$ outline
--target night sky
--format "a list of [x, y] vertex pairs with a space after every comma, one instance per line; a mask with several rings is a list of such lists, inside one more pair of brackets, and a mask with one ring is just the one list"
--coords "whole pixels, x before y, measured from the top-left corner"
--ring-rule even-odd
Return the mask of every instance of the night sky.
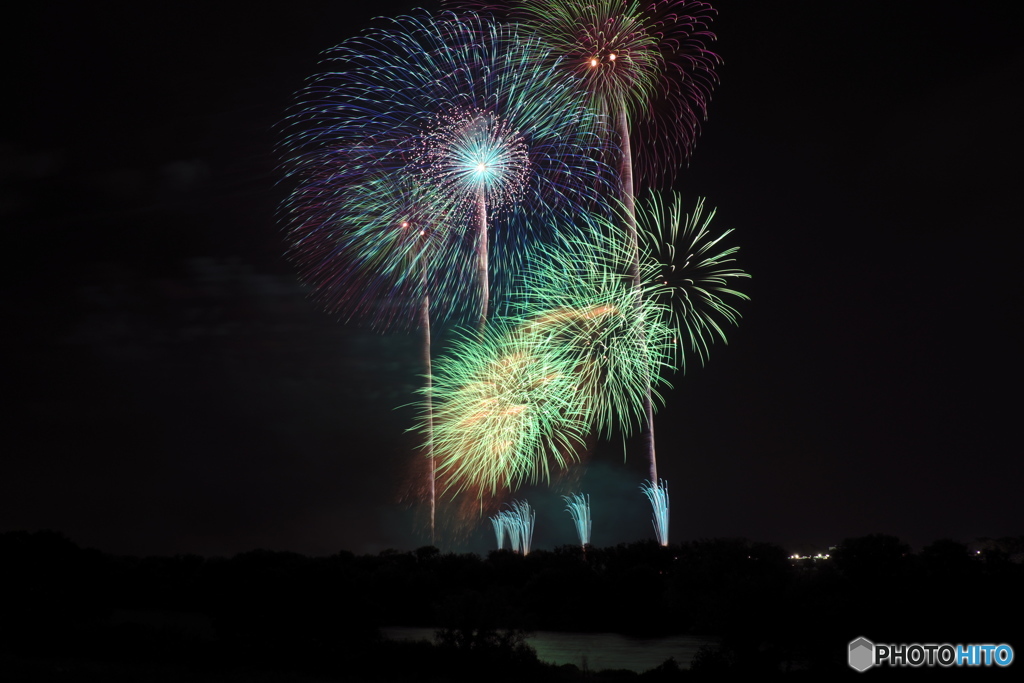
[[[275, 164], [276, 125], [322, 52], [395, 5], [337, 2], [279, 3], [275, 10], [253, 3], [35, 3], [6, 23], [0, 139], [0, 219], [5, 236], [2, 300], [6, 440], [0, 459], [0, 531], [56, 529], [80, 544], [118, 553], [226, 555], [259, 547], [317, 554], [415, 548], [428, 542], [409, 488], [417, 437], [409, 432], [420, 368], [416, 335], [381, 335], [322, 312], [283, 255], [286, 243], [275, 210], [288, 191]], [[1024, 12], [1007, 2], [867, 2], [717, 2], [721, 82], [690, 166], [675, 184], [690, 199], [706, 195], [719, 228], [734, 228], [741, 266], [751, 274], [741, 323], [703, 366], [677, 376], [657, 419], [659, 467], [672, 492], [672, 541], [717, 537], [824, 546], [872, 532], [892, 533], [918, 547], [943, 536], [959, 540], [1024, 534], [1020, 424], [1022, 124], [1024, 120]], [[647, 468], [615, 442], [599, 446], [573, 480], [521, 492], [538, 510], [534, 548], [575, 542], [560, 496], [572, 489], [591, 493], [597, 546], [653, 537], [649, 506], [638, 488]], [[494, 537], [483, 519], [474, 534], [439, 543], [444, 550], [487, 551]]]

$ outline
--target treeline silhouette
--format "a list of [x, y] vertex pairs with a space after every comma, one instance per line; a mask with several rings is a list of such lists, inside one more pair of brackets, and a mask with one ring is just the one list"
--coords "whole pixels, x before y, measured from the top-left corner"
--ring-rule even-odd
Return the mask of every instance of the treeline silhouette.
[[[692, 663], [669, 663], [640, 677], [665, 681], [723, 672], [814, 674], [847, 673], [845, 644], [861, 635], [881, 643], [1024, 643], [1020, 616], [1024, 605], [1024, 537], [988, 541], [975, 550], [952, 540], [938, 540], [916, 553], [897, 538], [880, 534], [846, 540], [825, 559], [794, 560], [780, 546], [737, 539], [702, 540], [662, 547], [647, 541], [606, 548], [567, 546], [520, 555], [498, 550], [486, 556], [443, 553], [432, 547], [359, 556], [344, 551], [324, 558], [257, 549], [228, 558], [118, 556], [80, 547], [57, 532], [0, 533], [0, 565], [5, 575], [0, 623], [0, 678], [15, 680], [250, 680], [254, 670], [265, 680], [435, 681], [479, 679], [485, 670], [490, 680], [623, 680], [637, 677], [629, 672], [589, 672], [541, 664], [522, 639], [531, 630], [614, 632], [631, 635], [689, 634], [710, 639]], [[380, 638], [383, 626], [418, 626], [438, 629], [434, 643], [393, 643]]]

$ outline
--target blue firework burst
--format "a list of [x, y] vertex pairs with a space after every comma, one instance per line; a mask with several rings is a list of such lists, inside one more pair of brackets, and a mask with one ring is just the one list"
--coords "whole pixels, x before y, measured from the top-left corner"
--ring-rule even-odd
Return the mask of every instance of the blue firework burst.
[[[489, 299], [500, 299], [512, 272], [531, 241], [550, 238], [551, 216], [593, 209], [607, 201], [609, 173], [595, 159], [594, 116], [577, 90], [558, 77], [556, 66], [545, 59], [541, 43], [509, 26], [500, 26], [476, 15], [401, 16], [327, 51], [321, 72], [299, 93], [296, 107], [285, 122], [284, 163], [295, 188], [285, 205], [292, 255], [327, 307], [390, 325], [415, 322], [416, 315], [393, 315], [394, 309], [418, 310], [420, 302], [407, 291], [416, 291], [426, 269], [434, 316], [440, 319], [486, 318]], [[412, 197], [420, 224], [428, 225], [435, 251], [431, 259], [394, 259], [394, 240], [367, 226], [361, 215], [392, 215], [395, 211], [395, 191], [380, 191], [387, 183], [401, 195]], [[391, 297], [397, 291], [407, 298], [390, 303], [390, 313], [377, 316], [365, 302], [376, 296]]]

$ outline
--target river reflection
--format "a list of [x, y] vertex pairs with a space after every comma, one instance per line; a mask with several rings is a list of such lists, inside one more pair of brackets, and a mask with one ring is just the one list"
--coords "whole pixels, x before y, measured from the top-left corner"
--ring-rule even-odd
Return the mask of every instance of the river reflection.
[[[684, 636], [675, 636], [659, 638], [635, 638], [609, 633], [575, 633], [535, 631], [527, 639], [528, 644], [535, 649], [538, 657], [541, 661], [558, 665], [570, 664], [591, 670], [624, 669], [640, 673], [657, 667], [672, 656], [680, 668], [688, 669], [692, 659], [705, 640]], [[389, 627], [381, 629], [383, 635], [390, 640], [424, 640], [433, 641], [435, 628]]]

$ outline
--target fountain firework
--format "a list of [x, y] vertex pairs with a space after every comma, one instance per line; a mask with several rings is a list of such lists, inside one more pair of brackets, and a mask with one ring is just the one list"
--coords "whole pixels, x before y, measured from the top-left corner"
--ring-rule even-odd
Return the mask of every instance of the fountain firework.
[[527, 502], [517, 500], [507, 505], [508, 509], [500, 511], [490, 519], [497, 538], [498, 551], [503, 549], [504, 535], [508, 536], [510, 550], [524, 555], [529, 554], [535, 520], [535, 513]]
[[500, 512], [489, 518], [492, 524], [496, 538], [497, 548], [499, 551], [503, 549], [504, 537], [507, 532], [506, 528], [507, 524], [507, 516], [504, 512]]
[[577, 494], [570, 496], [562, 496], [567, 504], [567, 509], [572, 519], [578, 535], [580, 539], [581, 547], [585, 548], [590, 542], [592, 527], [592, 522], [590, 514], [590, 499], [589, 495]]
[[511, 503], [510, 508], [507, 512], [508, 516], [507, 521], [509, 530], [515, 529], [515, 536], [519, 552], [525, 556], [530, 553], [535, 523], [536, 514], [527, 502], [515, 500]]
[[648, 498], [654, 511], [652, 523], [659, 543], [663, 546], [667, 546], [669, 542], [669, 498], [667, 482], [661, 479], [656, 485], [648, 480], [641, 485], [641, 489]]
[[723, 244], [733, 230], [712, 231], [711, 224], [716, 210], [705, 213], [703, 198], [698, 199], [692, 212], [685, 213], [682, 197], [675, 193], [667, 195], [652, 192], [642, 199], [637, 214], [645, 244], [660, 270], [657, 276], [664, 286], [656, 291], [669, 306], [672, 313], [673, 325], [682, 333], [677, 350], [679, 363], [685, 371], [688, 356], [692, 353], [703, 363], [707, 360], [711, 344], [717, 339], [727, 344], [725, 325], [738, 325], [740, 314], [730, 300], [749, 300], [748, 296], [733, 288], [732, 282], [738, 279], [747, 279], [751, 276], [735, 265], [735, 255], [740, 248]]

